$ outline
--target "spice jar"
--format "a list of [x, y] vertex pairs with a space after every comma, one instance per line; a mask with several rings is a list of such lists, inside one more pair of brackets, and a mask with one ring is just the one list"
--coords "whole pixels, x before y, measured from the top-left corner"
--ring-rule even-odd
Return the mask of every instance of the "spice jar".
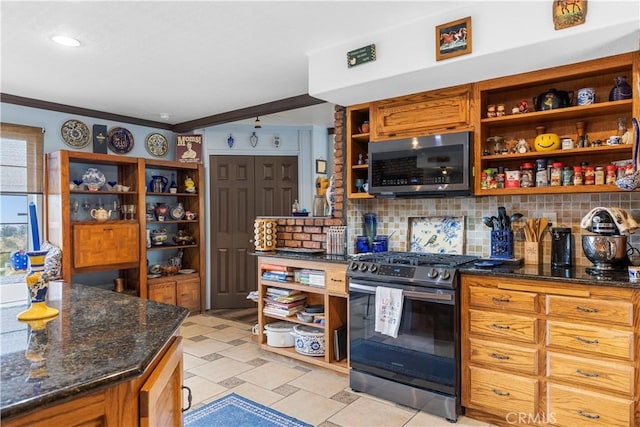
[[547, 163], [546, 159], [536, 159], [535, 185], [538, 187], [544, 187], [548, 186], [548, 180]]
[[625, 167], [623, 166], [617, 166], [617, 168], [616, 172], [617, 178], [621, 178], [625, 176]]
[[573, 179], [574, 185], [581, 185], [583, 184], [582, 171], [582, 167], [580, 166], [574, 166]]
[[562, 183], [562, 179], [563, 163], [561, 162], [554, 162], [552, 165], [550, 177], [550, 185], [553, 186], [560, 186]]
[[598, 185], [603, 185], [605, 182], [605, 174], [604, 167], [600, 166], [599, 166], [595, 168], [595, 184]]
[[634, 173], [634, 167], [632, 163], [630, 163], [626, 165], [625, 171], [625, 175], [633, 175]]
[[612, 184], [616, 182], [617, 176], [616, 169], [618, 168], [614, 165], [607, 165], [606, 168], [606, 174], [605, 183], [608, 184]]
[[520, 187], [534, 187], [534, 167], [532, 163], [528, 162], [522, 164], [520, 168]]
[[584, 184], [587, 185], [594, 185], [595, 183], [595, 171], [593, 166], [585, 166], [584, 171]]
[[500, 189], [505, 188], [505, 178], [504, 167], [500, 166], [499, 166], [496, 175], [495, 173], [496, 187]]
[[563, 167], [562, 178], [562, 185], [565, 186], [573, 185], [573, 175], [572, 168], [568, 166]]

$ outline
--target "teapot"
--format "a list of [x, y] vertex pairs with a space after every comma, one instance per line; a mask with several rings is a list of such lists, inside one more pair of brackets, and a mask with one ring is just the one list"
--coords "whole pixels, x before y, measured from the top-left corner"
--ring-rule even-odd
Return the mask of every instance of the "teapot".
[[99, 209], [92, 209], [90, 212], [91, 217], [95, 219], [100, 222], [106, 221], [109, 219], [112, 212], [111, 210], [106, 210], [102, 208], [97, 208]]
[[549, 89], [549, 90], [533, 98], [534, 105], [536, 111], [541, 111], [569, 107], [573, 104], [573, 92], [569, 92], [555, 89]]
[[168, 184], [168, 180], [166, 177], [162, 176], [152, 176], [152, 178], [150, 182], [149, 181], [148, 190], [150, 192], [159, 192], [157, 193], [165, 192]]

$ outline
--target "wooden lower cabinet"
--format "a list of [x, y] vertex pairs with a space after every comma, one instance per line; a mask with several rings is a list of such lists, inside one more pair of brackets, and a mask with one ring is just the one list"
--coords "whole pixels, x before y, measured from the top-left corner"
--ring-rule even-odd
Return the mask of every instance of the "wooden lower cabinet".
[[148, 298], [154, 301], [181, 306], [190, 310], [190, 313], [198, 313], [200, 310], [200, 280], [198, 277], [190, 278], [185, 278], [181, 276], [168, 276], [163, 278], [153, 279], [148, 282]]
[[559, 282], [544, 282], [506, 277], [463, 274], [461, 284], [462, 403], [468, 416], [503, 426], [524, 425], [583, 426], [640, 426], [640, 392], [638, 388], [640, 372], [640, 289], [584, 285]]
[[37, 410], [22, 416], [2, 420], [2, 427], [49, 427], [53, 426], [96, 427], [124, 427], [145, 426], [177, 427], [182, 426], [182, 381], [183, 361], [182, 338], [177, 336], [172, 338], [142, 374], [134, 379], [113, 385], [96, 392], [83, 395], [68, 401]]
[[[337, 360], [335, 355], [336, 351], [335, 332], [347, 326], [347, 313], [348, 297], [346, 273], [346, 264], [277, 257], [260, 256], [258, 260], [258, 290], [259, 294], [258, 311], [258, 341], [262, 349], [305, 362], [333, 370], [345, 374], [349, 373], [347, 359]], [[324, 356], [312, 356], [299, 353], [292, 347], [276, 347], [267, 345], [267, 337], [264, 331], [266, 324], [283, 321], [310, 326], [324, 330], [323, 336], [325, 348]], [[295, 315], [287, 317], [269, 315], [262, 311], [265, 306], [264, 299], [267, 294], [267, 289], [272, 287], [290, 289], [301, 291], [307, 295], [306, 305], [324, 305], [324, 324], [312, 324], [301, 321]], [[293, 281], [279, 282], [262, 278], [262, 273], [267, 270], [266, 266], [278, 266], [289, 270], [310, 269], [324, 272], [324, 287], [312, 286]]]

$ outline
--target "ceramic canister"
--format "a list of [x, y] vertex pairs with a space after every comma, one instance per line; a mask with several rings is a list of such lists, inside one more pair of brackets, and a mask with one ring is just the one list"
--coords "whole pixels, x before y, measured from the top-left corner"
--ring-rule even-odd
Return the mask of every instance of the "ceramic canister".
[[596, 93], [595, 88], [584, 88], [578, 89], [577, 94], [577, 105], [581, 106], [584, 105], [594, 104], [596, 101]]

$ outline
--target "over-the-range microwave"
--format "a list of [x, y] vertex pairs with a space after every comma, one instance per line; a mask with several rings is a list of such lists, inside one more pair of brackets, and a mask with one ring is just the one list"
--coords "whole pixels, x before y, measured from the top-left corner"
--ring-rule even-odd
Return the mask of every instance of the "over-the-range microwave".
[[368, 192], [379, 197], [428, 197], [467, 196], [473, 194], [472, 171], [472, 132], [459, 132], [368, 143], [368, 181], [369, 185]]

